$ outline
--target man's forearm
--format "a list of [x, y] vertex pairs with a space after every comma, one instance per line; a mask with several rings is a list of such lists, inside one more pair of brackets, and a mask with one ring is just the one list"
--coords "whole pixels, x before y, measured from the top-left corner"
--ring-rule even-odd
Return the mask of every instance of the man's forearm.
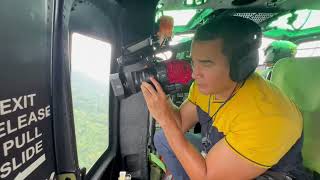
[[178, 128], [177, 124], [170, 122], [172, 123], [164, 124], [162, 125], [165, 135], [171, 148], [187, 173], [191, 179], [204, 179], [206, 176], [206, 164], [205, 160], [195, 148], [186, 140], [182, 131], [179, 131], [179, 126]]
[[171, 101], [172, 108], [174, 109], [174, 115], [173, 113], [174, 117], [174, 121], [175, 120], [177, 125], [180, 130], [181, 128], [181, 131], [183, 131], [182, 128], [182, 122], [180, 113], [179, 108], [180, 107], [178, 107]]

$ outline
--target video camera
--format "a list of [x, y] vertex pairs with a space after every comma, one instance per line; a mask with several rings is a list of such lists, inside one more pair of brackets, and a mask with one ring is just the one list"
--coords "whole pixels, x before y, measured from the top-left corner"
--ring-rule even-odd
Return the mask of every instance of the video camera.
[[156, 54], [161, 53], [167, 50], [169, 46], [163, 46], [163, 43], [160, 44], [156, 36], [154, 36], [146, 39], [123, 49], [123, 55], [116, 59], [120, 68], [119, 73], [111, 74], [110, 79], [113, 90], [115, 95], [119, 98], [127, 97], [132, 94], [138, 93], [140, 90], [140, 86], [143, 81], [150, 82], [149, 78], [153, 76], [161, 85], [166, 94], [172, 94], [180, 92], [184, 92], [188, 91], [189, 86], [191, 82], [191, 76], [192, 70], [190, 65], [188, 62], [181, 60], [163, 60], [156, 57]]

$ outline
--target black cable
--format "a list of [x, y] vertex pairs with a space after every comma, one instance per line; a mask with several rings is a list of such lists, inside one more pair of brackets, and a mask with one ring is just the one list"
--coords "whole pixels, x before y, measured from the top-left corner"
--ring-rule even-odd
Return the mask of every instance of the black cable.
[[[210, 121], [214, 121], [213, 118], [215, 118], [217, 114], [227, 102], [229, 102], [237, 93], [240, 89], [241, 88], [242, 88], [245, 82], [243, 82], [238, 90], [238, 91], [236, 91], [238, 86], [238, 83], [235, 87], [230, 95], [227, 100], [224, 101], [222, 105], [220, 105], [220, 106], [212, 116], [210, 118], [210, 110], [209, 112], [210, 108], [208, 111], [209, 114], [209, 118], [206, 123], [208, 124], [207, 127], [207, 129], [205, 137], [205, 142], [201, 142], [204, 143], [205, 143], [204, 146], [206, 153], [208, 153], [208, 149], [207, 149], [212, 143], [210, 139], [210, 134], [211, 136], [212, 130], [214, 128], [210, 127], [213, 125], [210, 125]], [[210, 95], [209, 103], [210, 103], [211, 97]]]

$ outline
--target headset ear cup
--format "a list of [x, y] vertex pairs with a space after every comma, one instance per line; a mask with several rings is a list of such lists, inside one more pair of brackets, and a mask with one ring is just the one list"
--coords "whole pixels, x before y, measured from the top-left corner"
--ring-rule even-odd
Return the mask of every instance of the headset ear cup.
[[238, 57], [233, 57], [230, 62], [230, 79], [236, 82], [241, 82], [245, 80], [249, 75], [253, 73], [258, 65], [259, 61], [258, 55], [258, 51], [257, 50], [253, 50], [248, 54], [244, 56], [239, 59], [234, 59]]

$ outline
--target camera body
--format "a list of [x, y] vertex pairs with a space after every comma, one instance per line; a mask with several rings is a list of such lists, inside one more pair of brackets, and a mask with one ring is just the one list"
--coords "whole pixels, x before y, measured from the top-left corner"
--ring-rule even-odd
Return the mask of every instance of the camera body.
[[192, 70], [190, 65], [188, 62], [181, 60], [163, 60], [154, 56], [158, 53], [168, 50], [168, 46], [161, 47], [155, 37], [151, 38], [151, 37], [135, 44], [124, 49], [123, 55], [116, 59], [119, 65], [119, 73], [111, 74], [110, 79], [111, 83], [114, 93], [118, 98], [122, 98], [139, 92], [141, 84], [144, 81], [151, 83], [149, 79], [150, 77], [154, 77], [160, 84], [166, 94], [173, 94], [179, 92], [183, 92], [188, 91], [189, 86], [191, 83], [191, 76]]

